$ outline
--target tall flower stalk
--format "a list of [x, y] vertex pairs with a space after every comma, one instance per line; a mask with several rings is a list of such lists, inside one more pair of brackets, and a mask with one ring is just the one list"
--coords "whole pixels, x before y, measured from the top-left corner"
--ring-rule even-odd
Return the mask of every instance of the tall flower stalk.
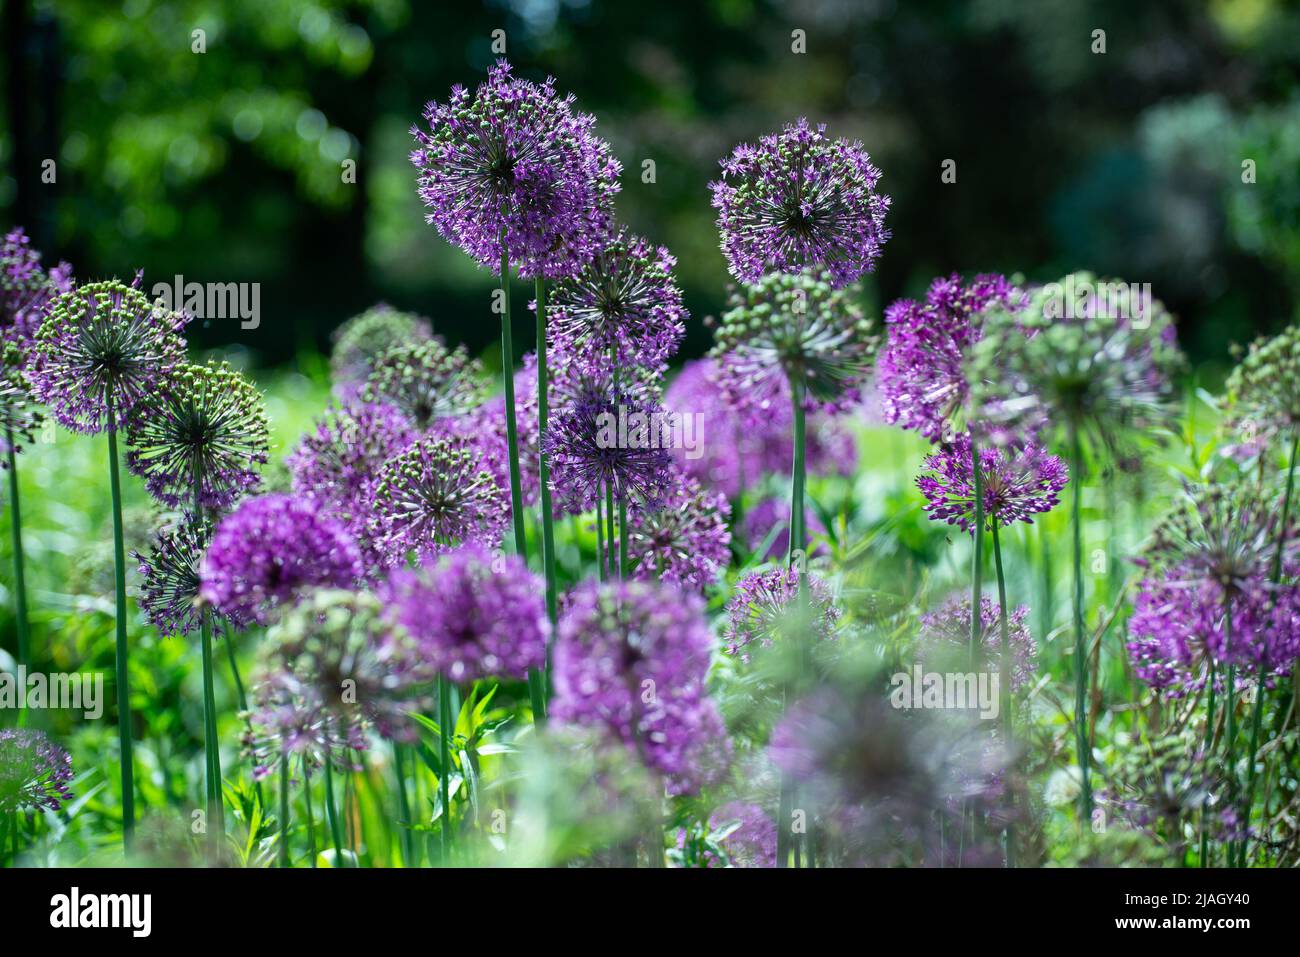
[[[547, 614], [553, 633], [558, 620], [558, 607], [552, 496], [550, 486], [549, 457], [544, 446], [539, 451], [539, 473], [540, 507], [542, 530], [541, 542]], [[549, 426], [549, 391], [547, 357], [547, 316], [545, 280], [539, 276], [536, 281], [537, 430], [539, 435], [545, 435]], [[530, 693], [535, 720], [544, 719], [550, 652], [548, 647], [547, 662], [542, 670], [532, 669], [528, 677]]]

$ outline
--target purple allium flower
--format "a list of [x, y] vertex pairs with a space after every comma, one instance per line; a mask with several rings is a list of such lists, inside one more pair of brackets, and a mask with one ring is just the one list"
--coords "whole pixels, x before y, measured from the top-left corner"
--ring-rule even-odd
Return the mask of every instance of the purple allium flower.
[[728, 311], [723, 314], [715, 330], [716, 343], [710, 355], [718, 360], [717, 375], [725, 400], [750, 418], [766, 415], [776, 406], [790, 406], [790, 381], [803, 383], [805, 409], [841, 412], [857, 404], [870, 375], [878, 340], [872, 324], [855, 302], [851, 290], [834, 288], [822, 274], [774, 274], [761, 276], [755, 283], [731, 291]]
[[732, 510], [725, 495], [704, 490], [695, 479], [674, 469], [671, 482], [658, 502], [635, 509], [631, 514], [628, 544], [635, 577], [639, 579], [658, 580], [699, 591], [715, 582], [729, 563], [731, 534], [727, 524]]
[[73, 431], [90, 434], [125, 426], [130, 412], [139, 401], [155, 393], [184, 358], [185, 342], [180, 333], [188, 317], [181, 313], [169, 313], [155, 307], [139, 289], [114, 281], [87, 283], [51, 299], [45, 319], [38, 331], [28, 369], [36, 398], [49, 407], [58, 422]]
[[179, 366], [159, 384], [158, 389], [138, 402], [128, 418], [126, 463], [131, 472], [145, 478], [147, 489], [155, 498], [172, 508], [194, 507], [196, 500], [205, 508], [222, 510], [260, 483], [259, 468], [268, 461], [269, 427], [262, 396], [255, 386], [224, 362]]
[[775, 868], [777, 861], [777, 828], [770, 814], [759, 805], [742, 801], [732, 801], [714, 810], [709, 819], [709, 827], [714, 833], [725, 832], [720, 841], [734, 867], [755, 868]]
[[[789, 628], [803, 626], [796, 602], [799, 592], [799, 570], [795, 566], [751, 573], [737, 583], [734, 598], [728, 603], [729, 626], [726, 637], [726, 652], [746, 662], [750, 660], [750, 646], [768, 647], [789, 636]], [[826, 640], [834, 636], [840, 610], [834, 605], [829, 587], [819, 578], [808, 575], [808, 591], [815, 621], [812, 625], [816, 637]]]
[[372, 371], [360, 389], [359, 396], [365, 403], [386, 403], [394, 406], [409, 418], [416, 427], [424, 429], [440, 418], [464, 413], [478, 405], [484, 397], [481, 363], [469, 356], [463, 344], [451, 351], [437, 338], [392, 347], [373, 359]]
[[351, 526], [369, 506], [370, 487], [382, 465], [417, 439], [419, 433], [407, 417], [394, 406], [381, 403], [350, 403], [331, 407], [315, 422], [316, 430], [305, 435], [286, 459], [295, 493], [316, 499], [324, 509]]
[[591, 389], [551, 415], [547, 433], [541, 439], [551, 465], [551, 476], [559, 504], [575, 513], [591, 509], [605, 489], [612, 489], [615, 499], [631, 504], [657, 504], [671, 483], [671, 458], [663, 432], [655, 424], [663, 425], [663, 408], [620, 391]]
[[1001, 275], [980, 275], [964, 287], [959, 275], [934, 279], [923, 302], [907, 299], [895, 301], [885, 312], [888, 339], [878, 358], [878, 382], [885, 421], [913, 430], [936, 443], [954, 435], [954, 419], [965, 410], [970, 392], [964, 364], [972, 346], [981, 336], [982, 312], [993, 303], [1014, 311], [1023, 301], [1023, 295]]
[[412, 552], [418, 557], [463, 543], [476, 542], [496, 548], [510, 517], [508, 497], [491, 473], [484, 469], [480, 454], [473, 443], [453, 435], [432, 435], [416, 442], [389, 460], [381, 469], [373, 487], [371, 528], [378, 547], [388, 565], [403, 563]]
[[70, 784], [74, 776], [71, 755], [40, 730], [20, 729], [0, 729], [0, 814], [9, 814], [21, 811], [58, 810], [72, 798]]
[[498, 272], [504, 255], [525, 277], [570, 275], [600, 247], [610, 228], [611, 209], [621, 167], [606, 143], [593, 133], [594, 117], [572, 110], [573, 96], [558, 97], [551, 77], [540, 85], [515, 78], [507, 61], [499, 60], [472, 98], [464, 86], [453, 86], [448, 104], [428, 103], [423, 113], [430, 130], [410, 129], [418, 145], [409, 158], [419, 170], [419, 195], [430, 211], [425, 218], [444, 238], [493, 271]]
[[797, 272], [806, 268], [825, 269], [836, 286], [844, 286], [872, 270], [890, 233], [883, 223], [891, 198], [876, 190], [881, 175], [860, 142], [828, 138], [824, 124], [812, 128], [804, 117], [775, 134], [762, 137], [756, 147], [742, 143], [722, 164], [722, 180], [710, 184], [713, 205], [719, 212], [720, 243], [733, 277], [749, 284], [770, 272]]
[[1171, 318], [1160, 301], [1135, 296], [1130, 284], [1097, 280], [1088, 273], [1077, 273], [1031, 291], [1022, 308], [1008, 309], [994, 302], [984, 312], [981, 339], [971, 347], [968, 369], [972, 392], [972, 421], [982, 433], [1021, 440], [1032, 439], [1045, 429], [1056, 433], [1087, 432], [1098, 447], [1111, 450], [1119, 459], [1132, 459], [1131, 436], [1169, 428], [1175, 415], [1173, 377], [1182, 365]]
[[432, 325], [427, 318], [395, 309], [382, 303], [342, 323], [331, 335], [332, 347], [330, 362], [331, 376], [337, 394], [344, 399], [352, 399], [370, 374], [376, 358], [394, 347], [411, 345], [433, 338]]
[[[540, 456], [540, 437], [537, 427], [536, 361], [534, 352], [524, 355], [523, 366], [514, 373], [516, 436], [520, 467], [522, 505], [530, 508], [538, 504], [540, 496], [539, 460]], [[482, 464], [493, 476], [502, 489], [509, 489], [509, 450], [504, 396], [498, 394], [470, 412], [443, 422], [443, 430], [475, 440], [482, 454]]]
[[544, 666], [550, 628], [544, 600], [544, 586], [519, 555], [499, 555], [474, 542], [439, 555], [417, 570], [398, 569], [393, 572], [381, 596], [391, 619], [413, 637], [423, 678], [430, 681], [442, 674], [457, 684], [492, 677], [523, 680], [531, 669]]
[[[759, 560], [785, 561], [789, 548], [790, 501], [788, 497], [767, 496], [757, 502], [743, 514], [739, 531], [741, 538], [751, 552], [756, 552], [779, 525], [779, 530], [764, 553], [758, 556]], [[812, 509], [806, 507], [804, 518], [805, 533], [808, 539], [827, 533], [825, 527]], [[810, 557], [825, 555], [827, 551], [823, 544], [818, 543], [809, 550]]]
[[[716, 489], [735, 500], [750, 484], [766, 475], [788, 473], [792, 457], [792, 411], [787, 397], [755, 417], [741, 415], [726, 402], [717, 381], [717, 364], [712, 358], [687, 362], [667, 390], [664, 406], [682, 418], [686, 442], [693, 447], [674, 447], [673, 455], [678, 465], [708, 488]], [[854, 437], [831, 416], [816, 414], [807, 419], [805, 461], [808, 475], [852, 475], [857, 465], [857, 449]]]
[[379, 598], [372, 593], [324, 588], [309, 591], [269, 629], [262, 659], [264, 673], [304, 686], [300, 693], [304, 701], [317, 703], [333, 735], [355, 741], [361, 731], [372, 727], [385, 739], [411, 740], [415, 733], [406, 713], [428, 705], [425, 683], [418, 681], [422, 660], [412, 637], [389, 620]]
[[677, 349], [685, 333], [685, 311], [680, 290], [672, 274], [676, 261], [663, 246], [654, 250], [644, 239], [633, 236], [625, 228], [609, 240], [577, 274], [557, 280], [548, 303], [550, 332], [575, 352], [613, 353], [621, 364], [657, 365], [669, 358]]
[[[1288, 673], [1300, 651], [1300, 555], [1297, 548], [1300, 537], [1293, 518], [1281, 529], [1280, 506], [1271, 494], [1250, 483], [1239, 481], [1220, 485], [1186, 488], [1184, 500], [1155, 527], [1146, 556], [1138, 561], [1150, 574], [1140, 585], [1129, 627], [1129, 651], [1139, 677], [1153, 687], [1167, 688], [1176, 696], [1203, 686], [1210, 665], [1234, 663], [1275, 673]], [[1279, 541], [1287, 543], [1279, 553]]]
[[[1058, 502], [1058, 496], [1069, 480], [1068, 468], [1061, 459], [1032, 444], [1018, 448], [990, 445], [979, 450], [986, 527], [1005, 527], [1017, 521], [1033, 524], [1032, 514], [1050, 511]], [[954, 437], [952, 442], [926, 458], [922, 468], [929, 472], [918, 477], [917, 485], [928, 501], [924, 508], [931, 517], [970, 532], [974, 530], [974, 475], [970, 437], [963, 433]]]
[[25, 362], [20, 348], [12, 342], [0, 339], [0, 470], [8, 469], [8, 454], [11, 449], [16, 454], [22, 452], [25, 443], [30, 445], [43, 419], [40, 407], [33, 403], [30, 383], [24, 370]]
[[[955, 651], [966, 655], [970, 646], [971, 634], [971, 596], [953, 595], [936, 611], [922, 616], [918, 636], [918, 656], [923, 664], [933, 657], [941, 663]], [[1037, 647], [1026, 623], [1030, 609], [1020, 604], [1008, 617], [1009, 642], [1012, 654], [1010, 691], [1014, 692], [1028, 684], [1035, 675]], [[1000, 606], [989, 597], [981, 597], [980, 643], [984, 660], [995, 666], [1000, 663], [1001, 643]]]
[[30, 240], [21, 228], [15, 228], [5, 235], [0, 245], [0, 336], [25, 351], [44, 318], [44, 313], [51, 297], [72, 290], [71, 267], [65, 262], [47, 272], [40, 265], [41, 254], [30, 248]]
[[253, 775], [256, 780], [263, 780], [275, 773], [283, 763], [298, 764], [307, 775], [330, 761], [333, 769], [359, 772], [360, 766], [351, 758], [351, 753], [366, 750], [369, 744], [363, 727], [355, 721], [341, 722], [329, 708], [318, 684], [300, 677], [291, 670], [282, 669], [261, 675], [254, 683], [247, 717], [249, 726], [243, 738], [244, 749], [255, 761]]
[[364, 573], [358, 548], [341, 523], [321, 512], [314, 500], [276, 493], [246, 499], [220, 522], [200, 566], [200, 596], [224, 615], [236, 619], [248, 618], [265, 625], [277, 607], [293, 603], [304, 591], [317, 587], [348, 588]]
[[550, 712], [557, 723], [598, 729], [638, 755], [645, 766], [663, 776], [669, 795], [691, 794], [719, 780], [730, 758], [730, 744], [721, 717], [705, 689], [712, 645], [702, 599], [669, 586], [635, 581], [615, 584], [582, 583], [569, 595], [554, 651], [555, 696]]
[[[176, 522], [165, 524], [158, 531], [148, 553], [133, 552], [142, 581], [138, 600], [147, 621], [166, 637], [187, 635], [198, 629], [200, 622], [200, 564], [209, 544], [212, 532], [207, 525], [195, 521], [192, 515], [186, 513]], [[244, 627], [249, 621], [237, 612], [230, 622], [237, 627]]]

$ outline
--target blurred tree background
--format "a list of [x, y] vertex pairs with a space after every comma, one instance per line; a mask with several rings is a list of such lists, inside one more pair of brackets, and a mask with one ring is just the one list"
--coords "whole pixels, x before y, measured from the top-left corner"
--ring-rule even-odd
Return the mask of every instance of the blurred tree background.
[[[424, 225], [407, 134], [428, 99], [444, 99], [454, 82], [474, 87], [493, 60], [492, 31], [505, 30], [508, 57], [525, 77], [555, 76], [598, 121], [625, 167], [619, 218], [677, 255], [692, 320], [686, 353], [699, 353], [709, 340], [700, 318], [719, 309], [727, 280], [706, 187], [729, 150], [802, 114], [868, 146], [894, 199], [889, 242], [870, 293], [877, 303], [921, 291], [938, 272], [1000, 270], [1045, 280], [1076, 267], [1146, 283], [1178, 313], [1185, 346], [1210, 371], [1226, 362], [1229, 346], [1290, 321], [1300, 281], [1300, 8], [1284, 0], [933, 1], [929, 0], [696, 0], [642, 4], [596, 0], [491, 0], [481, 3], [410, 0], [3, 0], [3, 124], [0, 128], [0, 224], [24, 223], [50, 261], [67, 257], [81, 278], [146, 271], [146, 288], [179, 274], [188, 281], [261, 283], [261, 326], [245, 331], [234, 318], [192, 332], [202, 345], [242, 349], [259, 366], [288, 362], [350, 315], [380, 300], [429, 315], [441, 332], [480, 351], [497, 336], [487, 294], [493, 281]], [[944, 160], [956, 161], [956, 183], [940, 181]], [[654, 160], [654, 182], [642, 181], [645, 160]], [[355, 184], [342, 175], [348, 160], [356, 162]], [[796, 52], [795, 30], [806, 36], [806, 52]], [[53, 159], [54, 183], [41, 179]]]

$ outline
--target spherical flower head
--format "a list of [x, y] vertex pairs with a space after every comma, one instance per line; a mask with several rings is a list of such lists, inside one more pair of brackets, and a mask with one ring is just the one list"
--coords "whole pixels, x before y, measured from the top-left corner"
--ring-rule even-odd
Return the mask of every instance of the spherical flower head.
[[[200, 624], [200, 565], [211, 538], [211, 528], [186, 513], [177, 521], [164, 524], [157, 532], [147, 554], [139, 551], [132, 552], [142, 580], [138, 600], [147, 621], [166, 637], [185, 636], [197, 630]], [[243, 627], [249, 622], [237, 611], [230, 622], [237, 627]]]
[[404, 563], [412, 553], [418, 557], [470, 541], [496, 548], [511, 514], [507, 495], [490, 472], [486, 471], [473, 444], [455, 436], [435, 435], [419, 440], [389, 460], [380, 470], [373, 489], [371, 526], [377, 545], [388, 565]]
[[1276, 336], [1254, 342], [1226, 380], [1227, 412], [1224, 425], [1229, 434], [1235, 434], [1239, 441], [1253, 445], [1264, 444], [1279, 434], [1292, 439], [1300, 427], [1300, 390], [1295, 387], [1300, 378], [1300, 326], [1292, 325]]
[[593, 133], [594, 117], [573, 111], [573, 96], [559, 97], [551, 77], [540, 85], [513, 77], [510, 64], [500, 59], [472, 97], [465, 87], [454, 86], [447, 104], [429, 103], [423, 113], [429, 130], [410, 129], [417, 143], [410, 160], [420, 170], [418, 192], [429, 211], [425, 218], [448, 241], [482, 264], [497, 272], [505, 256], [525, 277], [570, 275], [594, 254], [610, 231], [611, 207], [621, 168], [607, 144]]
[[[535, 352], [524, 355], [522, 367], [514, 372], [516, 439], [519, 459], [522, 502], [525, 507], [534, 507], [540, 499], [539, 463], [540, 459], [540, 435], [537, 428], [537, 385]], [[502, 394], [489, 399], [467, 414], [445, 421], [443, 429], [476, 440], [483, 456], [483, 465], [494, 477], [502, 489], [509, 489], [509, 450], [505, 400]]]
[[[772, 406], [759, 416], [741, 414], [727, 402], [718, 379], [718, 363], [712, 358], [688, 361], [670, 385], [664, 397], [664, 406], [682, 420], [685, 442], [673, 447], [672, 454], [677, 466], [707, 487], [736, 500], [751, 483], [769, 474], [788, 474], [792, 455], [792, 410], [787, 399]], [[806, 421], [805, 465], [808, 475], [851, 475], [857, 469], [857, 446], [852, 434], [829, 415], [815, 414]]]
[[709, 817], [709, 827], [714, 834], [720, 834], [719, 842], [725, 851], [731, 866], [746, 868], [775, 868], [777, 861], [777, 830], [775, 822], [765, 809], [756, 804], [743, 801], [732, 801], [715, 809]]
[[672, 271], [676, 262], [665, 247], [653, 248], [644, 240], [620, 229], [576, 275], [557, 279], [548, 303], [549, 329], [555, 338], [566, 342], [571, 350], [615, 355], [620, 363], [654, 365], [664, 362], [676, 351], [685, 334], [686, 309]]
[[825, 274], [804, 273], [794, 274], [777, 273], [763, 276], [729, 295], [729, 309], [721, 318], [715, 332], [716, 343], [710, 354], [719, 361], [718, 378], [728, 403], [756, 417], [777, 406], [790, 404], [789, 381], [803, 382], [807, 410], [843, 411], [857, 403], [870, 375], [878, 341], [871, 322], [853, 300], [853, 291], [833, 287]]
[[731, 509], [727, 498], [720, 493], [707, 491], [694, 479], [674, 469], [671, 483], [657, 503], [634, 509], [630, 517], [629, 552], [636, 579], [659, 580], [692, 590], [702, 590], [716, 581], [729, 562], [731, 535], [728, 525]]
[[877, 189], [881, 175], [860, 142], [828, 138], [824, 123], [812, 128], [804, 117], [777, 133], [762, 137], [757, 146], [742, 143], [722, 163], [722, 179], [710, 184], [713, 206], [717, 210], [722, 249], [735, 279], [751, 284], [770, 272], [796, 272], [808, 268], [825, 270], [834, 284], [841, 287], [871, 272], [890, 234], [884, 223], [891, 199]]
[[371, 372], [359, 392], [362, 402], [390, 404], [407, 416], [417, 428], [425, 429], [438, 418], [460, 414], [478, 405], [485, 397], [481, 363], [470, 358], [463, 344], [451, 351], [437, 338], [395, 346], [374, 359]]
[[246, 499], [219, 523], [200, 566], [201, 596], [222, 614], [266, 624], [280, 606], [291, 604], [303, 593], [317, 587], [348, 588], [364, 574], [359, 549], [341, 523], [323, 513], [312, 499], [276, 493]]
[[318, 682], [282, 667], [277, 671], [259, 672], [254, 681], [247, 714], [247, 729], [243, 739], [244, 751], [253, 758], [253, 779], [260, 781], [272, 776], [282, 765], [292, 770], [295, 764], [307, 775], [329, 763], [333, 769], [358, 772], [361, 768], [352, 758], [352, 753], [368, 749], [369, 743], [364, 723], [354, 720], [340, 722]]
[[40, 407], [33, 402], [31, 386], [25, 371], [25, 362], [20, 348], [11, 341], [0, 340], [0, 470], [8, 469], [8, 453], [11, 449], [16, 454], [22, 452], [24, 445], [34, 441], [35, 434], [43, 420]]
[[669, 795], [692, 794], [720, 779], [730, 757], [730, 744], [720, 714], [704, 690], [713, 643], [700, 598], [665, 585], [635, 581], [615, 584], [582, 583], [569, 596], [559, 627], [553, 658], [555, 695], [550, 712], [557, 724], [596, 729], [637, 755], [646, 767], [662, 776]]
[[[766, 496], [744, 512], [739, 532], [748, 549], [756, 554], [766, 541], [769, 545], [757, 558], [761, 561], [783, 561], [789, 550], [791, 502], [784, 496]], [[826, 529], [812, 508], [805, 508], [804, 529], [809, 539], [826, 534]], [[819, 543], [809, 549], [810, 558], [827, 554], [825, 546]]]
[[30, 346], [32, 337], [43, 320], [45, 309], [53, 296], [70, 291], [72, 287], [71, 267], [65, 262], [47, 272], [40, 264], [41, 254], [31, 248], [29, 239], [21, 228], [15, 228], [5, 235], [0, 244], [0, 337], [23, 350]]
[[441, 554], [418, 569], [395, 569], [381, 593], [389, 618], [412, 637], [425, 680], [443, 676], [458, 684], [489, 678], [525, 680], [530, 670], [544, 666], [550, 629], [544, 599], [544, 585], [520, 556], [497, 554], [474, 542]]
[[981, 338], [984, 311], [994, 305], [1012, 311], [1022, 306], [1025, 296], [1001, 275], [979, 275], [967, 286], [957, 274], [934, 279], [923, 302], [907, 299], [895, 301], [885, 312], [887, 340], [880, 353], [877, 365], [877, 381], [885, 421], [919, 433], [936, 443], [958, 431], [954, 423], [966, 409], [970, 390], [964, 366], [972, 346]]
[[608, 488], [620, 502], [653, 505], [661, 500], [672, 479], [671, 456], [662, 427], [665, 423], [663, 408], [621, 390], [590, 388], [553, 413], [541, 442], [551, 464], [551, 478], [560, 504], [574, 514], [591, 509]]
[[123, 427], [136, 404], [157, 391], [184, 358], [185, 342], [180, 333], [188, 317], [156, 308], [139, 289], [114, 280], [85, 284], [53, 298], [37, 334], [28, 369], [36, 398], [48, 407], [58, 422], [73, 431], [90, 434]]
[[305, 434], [287, 458], [294, 493], [316, 499], [324, 508], [350, 525], [369, 504], [370, 487], [383, 464], [415, 441], [419, 433], [405, 414], [390, 404], [355, 402], [329, 408], [315, 421], [315, 431]]
[[54, 742], [41, 730], [20, 729], [0, 729], [0, 814], [45, 810], [58, 811], [72, 796], [70, 785], [74, 776], [71, 758], [66, 750]]
[[[727, 608], [729, 620], [725, 651], [748, 663], [753, 646], [768, 647], [784, 639], [788, 640], [792, 629], [806, 627], [797, 605], [800, 571], [794, 566], [750, 573], [737, 583], [735, 593]], [[809, 626], [816, 638], [825, 640], [833, 637], [841, 612], [834, 604], [829, 586], [819, 578], [808, 575], [808, 590], [812, 620]]]
[[433, 338], [432, 324], [428, 318], [395, 309], [388, 305], [381, 303], [344, 322], [331, 335], [332, 348], [330, 359], [331, 377], [337, 394], [344, 399], [352, 399], [370, 374], [376, 359], [393, 347], [423, 342]]
[[1244, 677], [1264, 670], [1266, 684], [1291, 671], [1300, 652], [1300, 589], [1294, 584], [1297, 566], [1288, 567], [1288, 582], [1277, 586], [1262, 578], [1240, 583], [1235, 589], [1231, 601], [1231, 630], [1226, 629], [1224, 588], [1213, 580], [1197, 579], [1191, 567], [1174, 566], [1161, 578], [1148, 578], [1140, 582], [1129, 624], [1128, 652], [1138, 679], [1176, 699], [1204, 689], [1213, 667], [1220, 685], [1227, 665], [1236, 664]]
[[[918, 636], [918, 655], [923, 664], [934, 658], [941, 665], [945, 659], [951, 660], [954, 651], [968, 656], [971, 637], [971, 602], [969, 596], [956, 595], [951, 597], [936, 611], [922, 616]], [[1026, 624], [1030, 609], [1022, 604], [1008, 614], [1008, 638], [1012, 656], [1010, 665], [1011, 691], [1015, 692], [1028, 685], [1035, 675], [1037, 646]], [[1000, 619], [1001, 607], [990, 598], [984, 596], [981, 600], [979, 643], [984, 659], [996, 670], [1000, 664], [1002, 643]]]
[[135, 405], [128, 420], [126, 462], [129, 470], [145, 479], [148, 491], [159, 501], [172, 508], [195, 506], [196, 501], [205, 508], [222, 510], [260, 483], [260, 468], [268, 461], [269, 425], [262, 396], [259, 390], [225, 362], [177, 366], [160, 384], [157, 390]]
[[[1061, 459], [1032, 444], [1019, 447], [988, 445], [979, 450], [985, 528], [1005, 527], [1019, 520], [1031, 525], [1033, 514], [1048, 512], [1057, 505], [1059, 494], [1068, 482], [1068, 468]], [[917, 485], [928, 501], [924, 508], [931, 518], [955, 525], [967, 532], [973, 532], [975, 520], [974, 467], [970, 437], [963, 433], [925, 459], [923, 467], [926, 473], [918, 477]]]
[[293, 676], [300, 683], [315, 687], [304, 698], [318, 702], [336, 731], [341, 737], [354, 738], [364, 729], [372, 727], [384, 738], [412, 740], [415, 732], [405, 713], [425, 705], [420, 656], [413, 638], [390, 620], [378, 597], [369, 592], [322, 588], [309, 592], [268, 631], [263, 660], [263, 673]]
[[973, 346], [968, 371], [972, 393], [972, 420], [984, 434], [1031, 438], [1042, 431], [1086, 433], [1099, 447], [1119, 451], [1134, 435], [1169, 428], [1175, 414], [1173, 378], [1182, 366], [1182, 356], [1175, 344], [1173, 321], [1161, 303], [1118, 281], [1098, 281], [1088, 273], [1078, 273], [1032, 291], [1023, 308], [1011, 310], [993, 304], [984, 314], [982, 339]]

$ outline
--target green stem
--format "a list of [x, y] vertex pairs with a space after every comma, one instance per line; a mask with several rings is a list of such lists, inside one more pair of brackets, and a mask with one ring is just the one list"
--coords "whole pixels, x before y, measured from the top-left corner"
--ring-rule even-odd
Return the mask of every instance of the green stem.
[[[1014, 733], [1011, 700], [1011, 667], [1012, 654], [1010, 642], [1007, 595], [1000, 545], [998, 518], [993, 517], [991, 523], [992, 544], [999, 599], [1000, 643], [999, 668], [1000, 674], [1000, 703], [1004, 746], [1009, 760], [1014, 760]], [[1014, 868], [1014, 829], [1009, 823], [1005, 829], [1006, 845], [1006, 865]], [[1014, 800], [1014, 791], [1008, 786], [1007, 795], [1009, 804]], [[981, 615], [977, 609], [972, 615]]]
[[[316, 844], [315, 823], [311, 794], [310, 774], [305, 760], [303, 766], [306, 820], [311, 868], [315, 869], [318, 865], [318, 853]], [[328, 754], [325, 760], [328, 761]]]
[[610, 577], [613, 577], [616, 567], [617, 558], [615, 544], [615, 531], [613, 493], [612, 487], [606, 482], [605, 489], [605, 504], [607, 556]]
[[348, 866], [343, 850], [342, 832], [335, 799], [331, 756], [327, 752], [324, 762], [324, 779], [326, 810], [332, 841], [335, 853], [335, 866], [340, 869]]
[[625, 581], [630, 577], [629, 532], [627, 514], [627, 504], [625, 496], [620, 494], [618, 498], [619, 540], [619, 581]]
[[284, 757], [281, 762], [279, 787], [280, 795], [280, 859], [281, 867], [286, 868], [291, 866], [289, 839], [290, 801], [289, 789], [290, 781], [288, 758]]
[[132, 845], [135, 827], [133, 750], [130, 728], [130, 705], [127, 630], [127, 611], [125, 577], [125, 555], [116, 431], [112, 424], [115, 416], [114, 405], [111, 395], [107, 402], [109, 468], [114, 542], [116, 619], [115, 677], [118, 714], [119, 745], [121, 766], [123, 837], [124, 848], [129, 851]]
[[14, 574], [15, 623], [17, 634], [17, 657], [19, 665], [31, 665], [30, 640], [25, 582], [18, 475], [13, 430], [7, 426], [6, 433], [9, 480], [10, 512]]
[[[556, 572], [552, 497], [549, 476], [549, 458], [543, 445], [539, 453], [539, 483], [542, 530], [542, 552], [547, 613], [552, 626], [552, 637], [548, 643], [546, 672], [549, 673], [555, 626], [558, 620], [557, 579]], [[537, 323], [536, 334], [538, 423], [539, 444], [546, 434], [549, 423], [549, 391], [547, 357], [547, 320], [544, 278], [538, 276], [535, 285], [537, 309], [536, 318]], [[545, 721], [546, 674], [530, 675], [530, 691], [532, 691], [534, 717]]]
[[216, 727], [216, 712], [214, 688], [211, 626], [207, 609], [203, 607], [200, 611], [200, 627], [202, 658], [203, 702], [206, 762], [206, 797], [208, 813], [208, 831], [210, 847], [215, 854], [220, 847], [224, 833], [224, 817], [221, 790], [221, 770], [219, 748]]
[[608, 569], [605, 552], [605, 535], [602, 496], [598, 490], [596, 497], [595, 513], [596, 539], [598, 566], [598, 576], [600, 583], [608, 580]]
[[[1204, 756], [1203, 760], [1204, 776], [1208, 781], [1210, 775], [1216, 704], [1216, 668], [1213, 656], [1207, 656], [1209, 660], [1206, 729], [1203, 746]], [[1201, 818], [1200, 865], [1203, 869], [1209, 867], [1208, 825], [1207, 818], [1209, 799], [1208, 793], [1202, 805]]]
[[1075, 675], [1075, 720], [1081, 786], [1080, 797], [1083, 827], [1091, 826], [1092, 801], [1090, 777], [1090, 754], [1087, 715], [1088, 671], [1084, 610], [1084, 590], [1082, 566], [1082, 489], [1083, 461], [1081, 437], [1076, 426], [1072, 425], [1070, 431], [1071, 474], [1072, 494], [1071, 518], [1073, 543], [1073, 574], [1072, 591], [1073, 623], [1075, 635], [1074, 661]]
[[504, 393], [512, 515], [516, 554], [526, 555], [526, 540], [521, 485], [514, 386], [514, 374], [509, 282], [509, 258], [503, 241], [501, 267], [501, 290], [504, 302], [501, 324], [501, 342], [503, 389]]
[[452, 724], [450, 698], [450, 680], [444, 675], [438, 679], [439, 739], [439, 752], [440, 768], [439, 783], [442, 811], [441, 830], [442, 866], [448, 866], [450, 862], [451, 842], [451, 814], [449, 781], [451, 772], [450, 737], [452, 733]]
[[[1235, 680], [1235, 662], [1229, 661], [1226, 692], [1225, 768], [1228, 779], [1228, 806], [1236, 807], [1237, 791], [1235, 760], [1235, 746], [1236, 732], [1235, 721], [1236, 703]], [[1232, 623], [1231, 593], [1225, 590], [1224, 601], [1224, 654], [1226, 658], [1231, 653]], [[1233, 851], [1231, 841], [1228, 846], [1227, 865], [1232, 866]]]
[[410, 828], [412, 818], [407, 788], [405, 764], [402, 744], [394, 741], [392, 745], [394, 760], [394, 769], [398, 793], [401, 834], [401, 845], [403, 852], [405, 867], [416, 867], [414, 842]]
[[972, 668], [976, 666], [981, 651], [982, 629], [983, 547], [983, 530], [985, 521], [983, 477], [978, 446], [972, 430], [971, 437], [971, 456], [973, 489], [974, 527], [972, 538], [972, 590], [971, 605], [972, 613], [969, 646], [970, 663]]

